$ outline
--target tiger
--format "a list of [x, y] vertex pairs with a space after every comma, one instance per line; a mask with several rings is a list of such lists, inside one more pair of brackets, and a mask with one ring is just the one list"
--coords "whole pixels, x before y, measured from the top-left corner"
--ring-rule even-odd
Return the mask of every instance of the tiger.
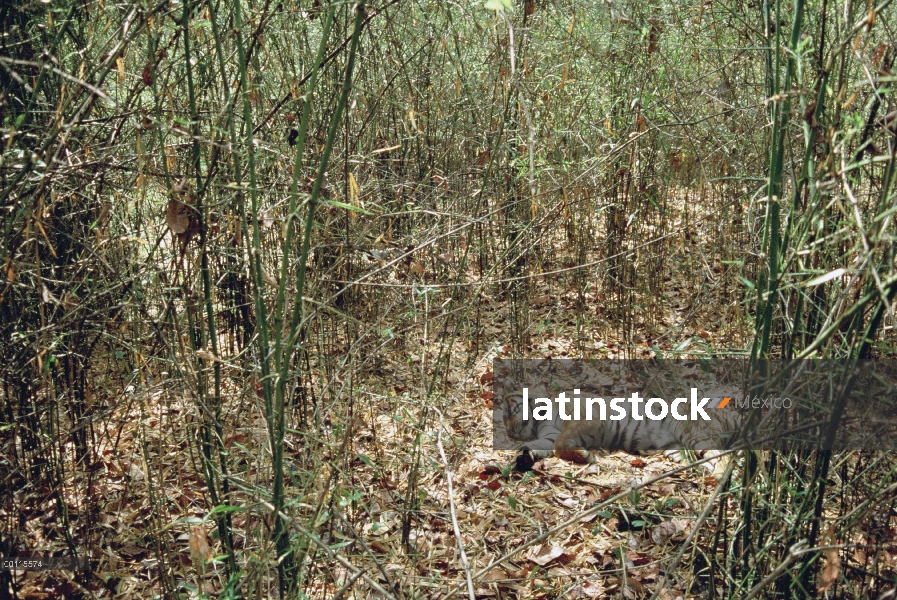
[[[719, 411], [710, 423], [697, 426], [691, 421], [656, 421], [648, 419], [636, 420], [627, 415], [623, 420], [561, 420], [560, 411], [555, 411], [553, 420], [522, 419], [522, 401], [520, 393], [506, 395], [502, 409], [504, 426], [508, 437], [519, 443], [515, 467], [518, 472], [530, 471], [536, 462], [553, 454], [561, 459], [582, 464], [596, 463], [595, 451], [622, 451], [635, 455], [651, 455], [662, 451], [672, 460], [682, 460], [680, 448], [690, 448], [710, 459], [702, 465], [709, 471], [718, 475], [727, 463], [714, 458], [722, 452], [716, 449], [727, 447], [727, 432], [736, 431], [740, 423], [740, 415], [735, 411]], [[588, 395], [588, 390], [582, 390], [580, 401]]]

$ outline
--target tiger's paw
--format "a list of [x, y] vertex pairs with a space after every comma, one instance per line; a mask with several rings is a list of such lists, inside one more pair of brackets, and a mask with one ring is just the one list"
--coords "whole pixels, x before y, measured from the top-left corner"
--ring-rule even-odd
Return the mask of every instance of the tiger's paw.
[[595, 454], [588, 450], [579, 449], [577, 450], [556, 450], [555, 455], [564, 460], [579, 464], [594, 464], [597, 462], [597, 458]]
[[517, 457], [515, 465], [515, 471], [523, 473], [533, 471], [533, 465], [538, 461], [540, 457], [534, 457], [529, 448], [523, 447], [520, 454]]
[[520, 454], [517, 458], [515, 467], [518, 472], [525, 472], [532, 471], [535, 464], [540, 461], [555, 454], [552, 450], [544, 449], [534, 449], [529, 447], [529, 445], [523, 445], [519, 447]]
[[541, 460], [552, 455], [552, 454], [563, 460], [579, 464], [595, 464], [598, 460], [595, 454], [588, 450], [558, 450], [551, 452], [532, 450], [525, 446], [520, 449], [521, 452], [516, 459], [515, 468], [517, 472], [528, 472], [533, 470], [533, 466]]

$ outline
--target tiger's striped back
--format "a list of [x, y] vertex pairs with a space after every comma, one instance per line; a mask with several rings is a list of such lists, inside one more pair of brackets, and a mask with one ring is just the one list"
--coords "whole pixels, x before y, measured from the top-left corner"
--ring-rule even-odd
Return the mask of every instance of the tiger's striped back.
[[[517, 459], [517, 470], [528, 471], [536, 461], [554, 454], [566, 460], [582, 463], [594, 463], [595, 457], [590, 451], [623, 451], [631, 454], [642, 455], [666, 451], [670, 457], [679, 453], [676, 449], [710, 450], [726, 447], [726, 434], [737, 428], [739, 416], [735, 411], [725, 411], [715, 415], [715, 420], [711, 424], [686, 421], [663, 422], [647, 419], [635, 420], [628, 414], [621, 420], [574, 421], [561, 419], [559, 411], [554, 411], [554, 418], [550, 420], [522, 419], [522, 399], [520, 394], [509, 394], [504, 399], [503, 421], [508, 438], [520, 442], [518, 449], [521, 453]], [[715, 469], [718, 464], [708, 464], [708, 469]], [[584, 402], [584, 398], [578, 398], [571, 401]], [[580, 406], [580, 414], [585, 414], [584, 407]]]

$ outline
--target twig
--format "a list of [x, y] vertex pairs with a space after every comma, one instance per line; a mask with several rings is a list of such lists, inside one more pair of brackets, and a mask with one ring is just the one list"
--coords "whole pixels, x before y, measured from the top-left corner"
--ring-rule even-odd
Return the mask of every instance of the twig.
[[452, 471], [445, 454], [441, 439], [443, 427], [443, 415], [438, 409], [434, 409], [439, 414], [440, 426], [438, 431], [436, 440], [439, 453], [444, 465], [447, 484], [450, 512], [455, 536], [457, 540], [461, 562], [465, 572], [469, 598], [471, 600], [475, 600], [475, 595], [473, 582], [469, 563], [467, 559], [457, 519], [453, 495]]
[[[288, 524], [294, 527], [323, 550], [332, 558], [351, 571], [355, 574], [359, 574], [360, 577], [377, 591], [391, 600], [398, 600], [393, 595], [374, 580], [368, 576], [360, 569], [334, 551], [324, 542], [297, 522], [281, 511], [277, 511], [277, 515], [281, 518]], [[269, 510], [274, 511], [274, 506], [270, 503], [263, 500], [258, 501]]]
[[818, 550], [807, 548], [808, 542], [805, 538], [792, 545], [789, 550], [788, 554], [781, 564], [753, 588], [748, 593], [742, 600], [749, 600], [755, 597], [759, 592], [782, 574], [794, 559], [808, 552]]
[[665, 573], [663, 584], [657, 586], [650, 600], [655, 600], [659, 595], [662, 589], [668, 588], [673, 571], [678, 565], [704, 521], [707, 519], [718, 498], [727, 485], [735, 466], [736, 460], [732, 457], [723, 476], [720, 479], [713, 493], [706, 503], [703, 511], [698, 517], [685, 541], [682, 543], [679, 551], [671, 563], [664, 569]]
[[85, 88], [92, 93], [102, 98], [115, 107], [115, 101], [111, 98], [101, 89], [79, 78], [69, 74], [59, 68], [53, 67], [46, 63], [41, 64], [33, 61], [14, 59], [7, 57], [0, 57], [0, 63], [7, 65], [13, 65], [28, 66], [48, 70], [59, 76]]
[[[535, 537], [531, 540], [509, 551], [501, 557], [494, 559], [487, 565], [475, 573], [473, 577], [477, 579], [498, 565], [508, 560], [522, 551], [537, 544], [573, 524], [580, 522], [580, 520], [596, 514], [604, 508], [622, 498], [628, 496], [631, 492], [659, 482], [678, 473], [686, 471], [697, 465], [713, 460], [719, 459], [723, 456], [745, 449], [744, 444], [735, 448], [729, 449], [715, 456], [702, 459], [666, 472], [644, 481], [612, 496], [586, 510], [581, 512], [552, 528]], [[461, 584], [446, 593], [445, 597], [451, 597], [460, 590]]]
[[362, 546], [368, 554], [391, 587], [400, 595], [401, 595], [400, 587], [394, 582], [371, 549], [362, 537], [358, 535], [358, 534], [354, 527], [345, 518], [338, 509], [334, 509], [334, 513], [338, 518], [351, 532], [356, 539]]
[[331, 600], [341, 600], [341, 599], [357, 580], [360, 577], [362, 577], [367, 569], [359, 571], [351, 576], [339, 590], [332, 596]]

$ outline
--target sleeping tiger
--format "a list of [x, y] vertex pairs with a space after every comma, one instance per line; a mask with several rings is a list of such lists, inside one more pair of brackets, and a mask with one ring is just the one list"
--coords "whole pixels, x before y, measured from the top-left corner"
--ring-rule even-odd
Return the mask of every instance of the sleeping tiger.
[[[704, 454], [706, 458], [721, 454], [719, 449], [727, 446], [728, 432], [736, 431], [740, 422], [740, 413], [731, 410], [714, 412], [714, 421], [696, 424], [691, 421], [656, 421], [647, 419], [635, 420], [628, 416], [621, 420], [609, 420], [577, 421], [560, 419], [560, 411], [556, 411], [552, 420], [521, 419], [522, 405], [521, 393], [505, 395], [502, 408], [503, 420], [507, 436], [512, 440], [521, 442], [517, 447], [520, 453], [516, 460], [516, 470], [529, 471], [536, 462], [554, 453], [558, 458], [579, 463], [595, 463], [595, 456], [592, 451], [624, 451], [631, 454], [644, 455], [665, 451], [666, 455], [675, 460], [682, 459], [680, 448], [688, 448]], [[727, 464], [719, 460], [711, 460], [702, 464], [708, 470], [718, 475]], [[582, 397], [588, 396], [587, 390], [583, 390]]]

